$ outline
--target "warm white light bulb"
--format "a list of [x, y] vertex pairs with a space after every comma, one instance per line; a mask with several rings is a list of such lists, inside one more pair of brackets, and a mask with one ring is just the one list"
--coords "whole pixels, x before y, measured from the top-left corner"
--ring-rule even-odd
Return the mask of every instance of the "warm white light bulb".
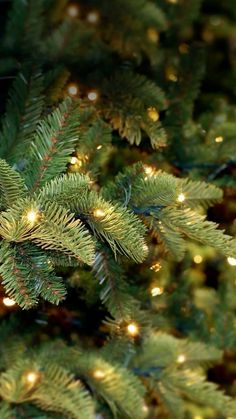
[[67, 90], [68, 94], [71, 96], [76, 96], [78, 94], [79, 88], [78, 90], [78, 85], [72, 83], [68, 85]]
[[30, 210], [27, 214], [26, 217], [29, 223], [34, 224], [37, 220], [39, 216], [39, 213], [38, 212], [34, 210]]
[[138, 326], [134, 323], [130, 323], [127, 327], [127, 329], [128, 333], [132, 336], [137, 336], [139, 334], [139, 330]]
[[203, 257], [200, 255], [195, 255], [193, 259], [196, 264], [200, 264], [203, 260]]
[[4, 297], [3, 300], [3, 304], [8, 307], [14, 306], [16, 303], [14, 300], [8, 297]]
[[86, 18], [88, 22], [92, 24], [96, 24], [97, 23], [99, 19], [99, 15], [98, 12], [94, 11], [92, 11], [88, 13]]
[[73, 156], [72, 155], [70, 162], [73, 166], [74, 165], [78, 163], [78, 161], [77, 157]]
[[97, 369], [99, 370], [95, 370], [93, 373], [93, 376], [98, 379], [101, 379], [105, 377], [105, 375], [104, 371]]
[[186, 198], [184, 194], [182, 193], [178, 195], [177, 200], [177, 201], [182, 203], [183, 202], [184, 202]]
[[224, 140], [223, 136], [219, 136], [215, 138], [215, 142], [218, 143], [220, 143], [224, 141]]
[[95, 217], [100, 218], [105, 216], [105, 212], [101, 209], [97, 208], [98, 209], [95, 209], [93, 213]]
[[70, 4], [67, 9], [67, 14], [69, 17], [74, 18], [78, 16], [79, 14], [79, 9], [78, 5], [74, 4]]
[[186, 360], [186, 356], [183, 354], [182, 354], [178, 356], [177, 361], [179, 363], [184, 363]]
[[227, 260], [229, 264], [229, 265], [234, 266], [236, 266], [236, 258], [230, 257], [228, 257]]
[[163, 294], [164, 288], [162, 287], [153, 287], [151, 290], [151, 294], [153, 297], [158, 296]]
[[33, 384], [37, 381], [39, 376], [37, 372], [30, 372], [26, 375], [26, 379], [29, 383]]
[[95, 91], [92, 91], [88, 92], [87, 96], [90, 101], [96, 101], [98, 98], [98, 93]]
[[102, 147], [102, 145], [98, 145], [97, 148], [97, 150], [100, 150]]

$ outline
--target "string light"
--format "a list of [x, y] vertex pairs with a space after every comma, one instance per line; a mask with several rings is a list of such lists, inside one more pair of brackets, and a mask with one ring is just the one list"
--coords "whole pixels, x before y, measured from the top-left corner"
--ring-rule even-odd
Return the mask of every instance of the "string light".
[[149, 28], [147, 31], [147, 37], [151, 42], [156, 43], [159, 41], [159, 35], [158, 31], [154, 28]]
[[30, 210], [26, 215], [27, 220], [30, 224], [34, 224], [37, 220], [39, 218], [39, 214], [38, 212], [34, 210]]
[[99, 370], [95, 370], [93, 373], [94, 378], [99, 379], [101, 379], [105, 377], [105, 375], [104, 371], [97, 369]]
[[157, 263], [153, 264], [150, 268], [150, 270], [154, 270], [152, 271], [157, 272], [161, 270], [162, 266], [158, 261]]
[[185, 201], [186, 198], [184, 194], [182, 193], [178, 195], [177, 200], [177, 201], [181, 203]]
[[186, 356], [183, 354], [182, 354], [178, 356], [177, 360], [178, 364], [179, 362], [180, 364], [185, 362], [186, 360]]
[[95, 91], [91, 91], [89, 92], [88, 92], [87, 96], [89, 100], [93, 102], [97, 100], [98, 98], [98, 93]]
[[73, 156], [72, 155], [70, 162], [73, 166], [74, 165], [77, 164], [78, 160], [77, 157]]
[[147, 165], [145, 165], [143, 166], [145, 174], [149, 177], [153, 176], [155, 172], [155, 167]]
[[99, 20], [99, 13], [96, 11], [92, 11], [88, 13], [86, 17], [87, 21], [92, 24], [96, 24]]
[[24, 384], [30, 389], [39, 381], [41, 374], [37, 371], [31, 371], [24, 373], [24, 374], [22, 378], [23, 378], [23, 380]]
[[177, 4], [178, 2], [178, 0], [166, 0], [168, 3], [173, 4]]
[[215, 142], [218, 143], [220, 143], [224, 141], [224, 137], [223, 136], [219, 136], [215, 138]]
[[151, 295], [154, 297], [162, 295], [164, 291], [164, 288], [162, 287], [153, 287], [151, 290]]
[[105, 216], [105, 212], [101, 209], [98, 208], [94, 210], [93, 215], [98, 218], [104, 217]]
[[149, 411], [149, 409], [147, 405], [145, 403], [142, 407], [142, 410], [146, 415]]
[[148, 117], [154, 122], [157, 122], [158, 121], [160, 117], [159, 113], [155, 107], [149, 107], [147, 110]]
[[4, 305], [8, 307], [14, 306], [16, 303], [14, 300], [8, 297], [4, 297], [3, 300], [2, 299]]
[[70, 4], [67, 9], [67, 15], [72, 18], [74, 18], [78, 16], [79, 14], [79, 8], [77, 4]]
[[98, 150], [100, 150], [102, 147], [102, 145], [99, 145], [95, 148]]
[[130, 335], [134, 337], [138, 335], [139, 333], [139, 328], [135, 323], [131, 323], [127, 326], [127, 330], [129, 334]]
[[67, 90], [68, 94], [71, 96], [76, 96], [78, 93], [79, 89], [77, 84], [73, 83], [72, 83], [68, 85]]
[[228, 257], [227, 260], [229, 264], [229, 265], [234, 266], [236, 266], [236, 258], [230, 257]]
[[173, 66], [168, 66], [165, 71], [166, 79], [173, 82], [177, 82], [178, 81], [178, 77], [175, 69]]
[[203, 257], [200, 255], [195, 255], [193, 259], [196, 264], [200, 264], [203, 260]]

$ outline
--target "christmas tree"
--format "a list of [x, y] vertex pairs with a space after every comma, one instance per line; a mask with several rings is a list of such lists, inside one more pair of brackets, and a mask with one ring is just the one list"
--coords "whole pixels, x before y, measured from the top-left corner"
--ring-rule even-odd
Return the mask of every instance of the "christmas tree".
[[236, 356], [236, 283], [234, 275], [236, 263], [235, 216], [236, 110], [235, 1], [187, 0], [80, 0], [13, 0], [1, 3], [1, 37], [0, 80], [2, 90], [0, 141], [0, 251], [1, 259], [0, 419], [36, 418], [79, 419], [139, 418], [210, 419], [236, 418], [235, 382]]

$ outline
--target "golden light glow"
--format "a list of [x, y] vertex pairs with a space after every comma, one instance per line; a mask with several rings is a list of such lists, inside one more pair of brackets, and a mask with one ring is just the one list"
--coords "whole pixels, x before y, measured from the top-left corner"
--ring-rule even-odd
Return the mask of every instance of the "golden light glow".
[[154, 297], [162, 295], [164, 291], [164, 288], [162, 287], [153, 287], [151, 290], [151, 295]]
[[88, 13], [86, 18], [88, 22], [92, 24], [96, 24], [99, 20], [99, 13], [96, 11], [92, 11]]
[[144, 404], [142, 407], [142, 411], [145, 413], [148, 413], [149, 409], [147, 405]]
[[167, 2], [173, 4], [177, 4], [178, 2], [178, 0], [166, 0]]
[[94, 210], [93, 215], [98, 218], [104, 217], [105, 216], [105, 212], [101, 209], [98, 208]]
[[34, 383], [38, 380], [39, 376], [39, 373], [37, 372], [32, 371], [32, 372], [27, 373], [26, 377], [26, 381], [31, 384], [36, 384]]
[[145, 174], [149, 177], [153, 176], [155, 172], [155, 167], [147, 165], [145, 165], [143, 166]]
[[104, 371], [98, 369], [94, 371], [93, 374], [94, 378], [99, 379], [101, 379], [105, 377], [105, 375]]
[[198, 415], [193, 417], [195, 418], [193, 419], [203, 419], [202, 416]]
[[14, 306], [16, 303], [14, 300], [8, 297], [4, 297], [3, 300], [2, 299], [4, 305], [8, 307]]
[[79, 89], [77, 84], [73, 83], [72, 83], [68, 85], [67, 90], [68, 94], [71, 96], [76, 96], [78, 93]]
[[99, 145], [96, 147], [98, 151], [99, 150], [102, 148], [102, 145]]
[[147, 37], [151, 42], [156, 43], [159, 41], [159, 34], [157, 30], [155, 29], [157, 28], [149, 28], [147, 31]]
[[147, 110], [148, 117], [154, 122], [157, 122], [158, 121], [160, 117], [159, 113], [155, 107], [149, 107]]
[[177, 360], [178, 364], [179, 362], [180, 364], [185, 362], [186, 360], [186, 356], [183, 354], [182, 354], [178, 356]]
[[158, 261], [157, 263], [153, 264], [150, 268], [150, 270], [154, 270], [152, 271], [157, 272], [161, 270], [162, 266]]
[[98, 98], [98, 93], [95, 91], [92, 91], [88, 92], [87, 96], [90, 101], [96, 101]]
[[227, 260], [229, 264], [229, 265], [234, 266], [236, 266], [236, 258], [230, 257], [228, 257]]
[[181, 203], [185, 201], [186, 198], [184, 194], [182, 193], [178, 195], [177, 200], [177, 201]]
[[79, 14], [79, 8], [77, 4], [70, 4], [67, 9], [67, 15], [72, 18], [74, 18], [78, 16]]
[[193, 259], [196, 264], [200, 264], [203, 260], [203, 257], [200, 255], [195, 255]]
[[138, 335], [139, 333], [139, 326], [138, 328], [137, 324], [133, 323], [131, 323], [127, 326], [127, 330], [130, 335], [134, 337]]
[[28, 213], [26, 215], [27, 220], [30, 224], [34, 224], [38, 219], [39, 217], [39, 213], [36, 211], [32, 209], [33, 210], [28, 211]]
[[78, 163], [78, 161], [77, 157], [73, 156], [72, 155], [70, 162], [73, 166], [74, 165]]
[[224, 141], [224, 137], [223, 136], [219, 136], [215, 138], [215, 142], [218, 143], [220, 143]]
[[177, 82], [178, 80], [178, 76], [176, 70], [173, 66], [168, 66], [165, 71], [165, 75], [167, 80], [174, 82]]

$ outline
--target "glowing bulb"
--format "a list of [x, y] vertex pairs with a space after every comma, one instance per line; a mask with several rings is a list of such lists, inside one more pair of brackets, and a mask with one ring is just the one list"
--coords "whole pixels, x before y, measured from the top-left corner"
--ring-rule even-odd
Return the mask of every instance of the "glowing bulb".
[[78, 85], [74, 84], [73, 85], [72, 83], [68, 85], [67, 90], [68, 94], [71, 96], [76, 96], [78, 94], [79, 88], [78, 90]]
[[196, 264], [200, 264], [203, 260], [203, 257], [200, 255], [195, 255], [193, 259]]
[[73, 166], [74, 165], [78, 163], [78, 161], [77, 157], [73, 156], [72, 155], [70, 162]]
[[162, 266], [158, 261], [157, 263], [153, 264], [150, 268], [150, 270], [154, 270], [152, 271], [157, 272], [161, 270]]
[[142, 411], [145, 413], [148, 413], [149, 409], [147, 405], [144, 404], [142, 407]]
[[105, 216], [105, 212], [101, 209], [97, 208], [98, 209], [95, 209], [93, 213], [95, 217], [100, 218]]
[[168, 3], [173, 4], [177, 4], [178, 2], [178, 0], [167, 0]]
[[27, 382], [31, 384], [33, 384], [38, 380], [39, 376], [40, 375], [36, 372], [29, 372], [28, 374], [27, 372], [26, 378]]
[[87, 96], [90, 101], [96, 101], [98, 98], [98, 93], [95, 91], [92, 91], [88, 92]]
[[96, 147], [98, 151], [99, 150], [102, 148], [102, 145], [99, 145]]
[[159, 113], [155, 107], [151, 107], [147, 109], [147, 113], [149, 118], [154, 122], [157, 122], [158, 121], [160, 117]]
[[178, 77], [175, 69], [173, 66], [168, 66], [166, 69], [165, 73], [166, 77], [166, 79], [173, 82], [177, 82], [178, 81]]
[[159, 41], [159, 35], [158, 31], [154, 28], [149, 28], [147, 31], [147, 37], [151, 42], [156, 43]]
[[227, 260], [229, 264], [229, 265], [234, 266], [236, 266], [236, 258], [230, 257], [228, 257]]
[[186, 360], [186, 356], [183, 354], [182, 354], [178, 356], [177, 360], [178, 364], [179, 362], [180, 364], [185, 362]]
[[130, 335], [133, 336], [133, 337], [138, 335], [139, 334], [139, 330], [138, 326], [134, 323], [130, 323], [127, 327], [127, 330]]
[[16, 304], [14, 300], [7, 297], [4, 297], [3, 300], [3, 304], [8, 307], [14, 306]]
[[224, 140], [223, 136], [219, 136], [215, 138], [215, 142], [218, 143], [220, 143], [224, 141]]
[[104, 371], [97, 369], [99, 370], [95, 370], [93, 373], [93, 376], [97, 379], [101, 379], [105, 377], [105, 375]]
[[198, 416], [194, 416], [194, 419], [203, 419], [202, 416], [196, 415]]
[[184, 194], [182, 193], [178, 195], [177, 201], [181, 203], [185, 201], [186, 198]]
[[158, 296], [163, 294], [164, 288], [162, 287], [153, 287], [151, 290], [151, 294], [153, 297]]
[[151, 166], [145, 165], [143, 166], [145, 174], [149, 177], [153, 176], [155, 172], [155, 168]]
[[67, 15], [72, 18], [73, 18], [77, 17], [79, 13], [79, 9], [78, 5], [74, 4], [70, 4], [67, 9]]
[[86, 18], [88, 22], [92, 24], [96, 24], [97, 23], [99, 19], [99, 15], [98, 12], [94, 11], [92, 11], [88, 13]]
[[29, 223], [34, 224], [37, 220], [39, 216], [39, 213], [37, 211], [31, 210], [27, 213], [26, 217]]

